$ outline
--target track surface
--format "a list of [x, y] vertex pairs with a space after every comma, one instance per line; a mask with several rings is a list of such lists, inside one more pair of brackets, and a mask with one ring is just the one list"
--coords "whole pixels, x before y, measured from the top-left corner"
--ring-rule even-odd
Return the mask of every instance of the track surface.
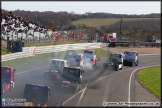
[[[53, 94], [50, 98], [49, 102], [49, 106], [54, 106], [57, 101], [62, 101], [64, 106], [103, 106], [103, 101], [112, 102], [128, 101], [129, 95], [129, 81], [131, 73], [137, 68], [146, 66], [159, 65], [160, 65], [160, 55], [158, 56], [139, 56], [140, 63], [139, 66], [132, 67], [124, 66], [122, 70], [117, 71], [113, 71], [108, 69], [104, 70], [102, 70], [102, 63], [106, 62], [106, 58], [101, 58], [101, 60], [99, 61], [97, 66], [92, 70], [86, 70], [84, 74], [83, 75], [83, 80], [82, 89], [86, 88], [85, 91], [83, 90], [79, 93], [74, 96], [74, 93], [70, 92], [71, 91], [64, 90], [55, 86], [55, 81], [51, 81], [44, 79], [43, 75], [45, 71], [47, 71], [49, 67], [47, 66], [33, 70], [30, 70], [27, 72], [16, 74], [15, 79], [15, 87], [13, 90], [2, 95], [2, 97], [9, 98], [23, 98], [23, 94], [24, 88], [26, 83], [32, 83], [46, 85], [50, 86], [52, 94]], [[135, 77], [135, 72], [132, 76], [130, 90], [130, 101], [133, 102], [144, 102], [142, 101], [149, 102], [160, 102], [160, 100], [154, 96], [152, 95], [140, 85], [139, 84]], [[73, 95], [73, 98], [69, 98], [72, 97]]]

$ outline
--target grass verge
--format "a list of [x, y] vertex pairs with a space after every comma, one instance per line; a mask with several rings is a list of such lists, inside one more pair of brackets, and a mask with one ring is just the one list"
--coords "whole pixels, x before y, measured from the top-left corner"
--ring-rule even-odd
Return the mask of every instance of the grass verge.
[[[65, 51], [63, 52], [58, 52], [57, 55], [53, 56], [52, 53], [39, 54], [39, 55], [28, 57], [20, 58], [8, 61], [6, 61], [2, 62], [2, 66], [9, 66], [14, 67], [17, 71], [15, 72], [21, 72], [23, 71], [32, 69], [44, 66], [50, 65], [50, 63], [51, 59], [58, 58], [62, 59], [65, 55], [66, 52]], [[110, 53], [111, 52], [98, 48], [95, 50], [97, 51], [96, 54], [97, 57], [107, 57]], [[82, 50], [77, 50], [74, 52], [78, 53], [82, 53]]]
[[3, 47], [2, 49], [1, 47], [1, 55], [9, 54], [7, 52], [7, 48]]
[[[86, 41], [80, 40], [74, 40], [76, 41], [72, 40], [68, 40], [70, 41], [65, 41], [55, 42], [41, 43], [27, 44], [25, 44], [25, 47], [29, 47], [34, 46], [38, 47], [39, 46], [43, 46], [56, 45], [66, 44], [75, 43], [83, 43]], [[7, 52], [7, 48], [6, 47], [2, 47], [4, 48], [1, 48], [1, 55], [9, 54]]]
[[153, 94], [159, 98], [161, 99], [161, 73], [160, 69], [161, 71], [161, 66], [154, 66], [156, 67], [152, 67], [140, 70], [137, 74], [137, 77], [139, 81], [142, 85], [144, 87], [148, 90]]

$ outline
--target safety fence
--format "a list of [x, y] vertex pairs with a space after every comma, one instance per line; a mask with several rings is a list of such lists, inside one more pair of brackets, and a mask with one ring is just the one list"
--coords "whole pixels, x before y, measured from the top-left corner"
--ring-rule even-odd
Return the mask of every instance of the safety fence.
[[71, 44], [55, 45], [47, 46], [31, 47], [23, 47], [23, 52], [13, 53], [5, 55], [1, 55], [1, 62], [15, 59], [20, 58], [32, 56], [35, 56], [36, 54], [40, 54], [53, 52], [57, 52], [70, 50], [74, 50], [87, 49], [100, 48], [102, 47], [102, 43], [78, 43], [76, 44]]

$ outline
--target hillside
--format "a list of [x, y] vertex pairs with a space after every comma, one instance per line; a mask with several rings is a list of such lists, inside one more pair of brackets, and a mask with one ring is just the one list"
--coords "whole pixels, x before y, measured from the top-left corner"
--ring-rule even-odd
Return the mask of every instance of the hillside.
[[125, 37], [125, 38], [129, 38], [132, 32], [132, 37], [137, 39], [141, 39], [141, 35], [145, 41], [146, 40], [146, 36], [154, 34], [154, 35], [158, 37], [158, 39], [161, 39], [161, 18], [122, 18], [122, 24], [121, 28], [122, 34], [120, 34], [120, 26], [121, 18], [104, 18], [102, 19], [85, 19], [74, 21], [73, 22], [74, 25], [76, 26], [85, 25], [91, 28], [94, 28], [99, 29], [99, 32], [98, 32], [100, 36], [103, 36], [104, 33], [109, 33], [116, 32], [118, 36], [121, 35]]
[[[120, 21], [121, 19], [121, 18], [97, 18], [99, 19], [93, 18], [89, 18], [91, 19], [84, 19], [73, 21], [73, 25], [77, 26], [83, 24], [87, 25], [88, 26], [98, 27], [99, 26], [108, 26]], [[161, 18], [123, 18], [122, 17], [122, 21], [127, 21], [142, 20], [147, 20], [154, 19], [161, 20]]]

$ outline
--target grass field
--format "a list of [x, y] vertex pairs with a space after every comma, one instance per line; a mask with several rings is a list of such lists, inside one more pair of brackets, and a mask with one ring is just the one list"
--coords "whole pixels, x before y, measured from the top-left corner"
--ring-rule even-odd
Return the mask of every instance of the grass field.
[[[80, 24], [84, 24], [88, 26], [98, 26], [111, 25], [121, 20], [121, 18], [101, 18], [99, 19], [83, 19], [75, 21], [73, 21], [73, 24], [77, 26]], [[126, 21], [137, 20], [143, 20], [154, 19], [158, 19], [158, 20], [161, 18], [122, 18], [122, 21]]]
[[140, 70], [137, 74], [137, 76], [143, 86], [147, 89], [152, 93], [161, 99], [161, 66], [155, 66], [157, 67], [153, 67]]

